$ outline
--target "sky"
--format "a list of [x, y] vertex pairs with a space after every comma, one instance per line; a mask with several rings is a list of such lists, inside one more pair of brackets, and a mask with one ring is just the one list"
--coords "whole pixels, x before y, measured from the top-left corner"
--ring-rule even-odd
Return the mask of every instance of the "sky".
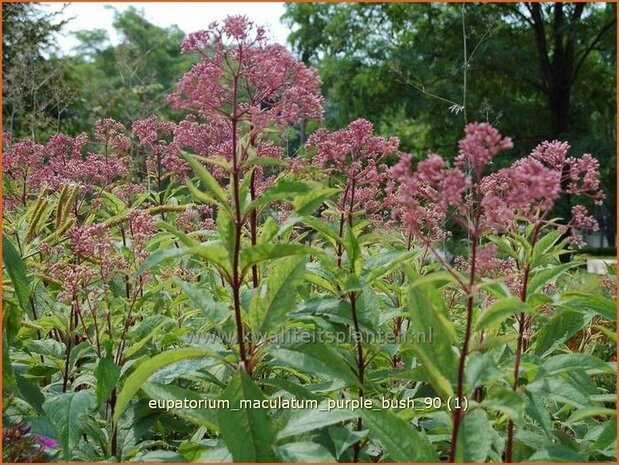
[[[110, 5], [121, 12], [132, 5], [139, 9], [144, 9], [146, 19], [156, 25], [165, 27], [177, 24], [180, 29], [187, 33], [207, 28], [208, 24], [215, 20], [220, 20], [230, 14], [244, 14], [256, 23], [267, 27], [271, 38], [276, 42], [285, 44], [289, 29], [280, 22], [280, 18], [284, 12], [284, 3], [252, 3], [220, 2], [216, 3], [154, 2], [91, 2], [87, 3], [71, 3], [66, 6], [62, 14], [63, 18], [73, 18], [65, 27], [58, 39], [59, 48], [63, 54], [68, 54], [77, 43], [71, 32], [81, 30], [106, 29], [113, 45], [118, 43], [118, 38], [112, 27], [114, 11], [105, 5]], [[62, 9], [63, 3], [48, 3], [41, 6], [48, 11], [57, 11]]]

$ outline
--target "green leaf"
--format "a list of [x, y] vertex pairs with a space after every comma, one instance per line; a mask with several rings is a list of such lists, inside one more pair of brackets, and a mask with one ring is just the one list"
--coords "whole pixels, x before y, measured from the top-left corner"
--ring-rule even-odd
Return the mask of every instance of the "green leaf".
[[556, 278], [570, 269], [581, 265], [581, 263], [575, 262], [568, 263], [557, 265], [533, 273], [531, 278], [528, 283], [527, 288], [527, 295], [532, 295], [539, 289], [548, 283], [556, 280]]
[[366, 438], [369, 434], [369, 430], [353, 431], [343, 426], [333, 426], [328, 429], [328, 433], [333, 445], [335, 451], [335, 455], [338, 459], [353, 445]]
[[[156, 326], [155, 326], [145, 335], [135, 343], [126, 348], [123, 352], [122, 356], [124, 360], [128, 360], [147, 344], [151, 340], [160, 333], [163, 328], [171, 326], [171, 320], [166, 320], [168, 321], [163, 321]], [[147, 317], [147, 319], [142, 322], [141, 326], [149, 322], [151, 317]], [[154, 317], [159, 317], [159, 315], [155, 315]]]
[[277, 435], [277, 440], [299, 435], [335, 424], [347, 421], [358, 417], [358, 413], [348, 409], [328, 409], [326, 403], [322, 402], [317, 409], [310, 409], [295, 411], [286, 425]]
[[566, 372], [577, 370], [594, 370], [600, 372], [612, 373], [613, 369], [609, 364], [591, 355], [579, 353], [572, 353], [568, 354], [562, 354], [551, 357], [545, 361], [541, 366], [541, 370], [538, 372], [537, 377], [550, 376]]
[[293, 202], [294, 213], [287, 218], [282, 224], [278, 232], [278, 236], [288, 229], [296, 223], [302, 220], [307, 216], [311, 214], [328, 199], [340, 192], [340, 189], [330, 188], [317, 188], [304, 195], [296, 196]]
[[2, 337], [2, 386], [7, 390], [12, 390], [16, 388], [16, 381], [14, 372], [12, 364], [9, 353], [9, 346], [5, 337]]
[[160, 221], [156, 223], [157, 227], [166, 231], [172, 234], [178, 238], [185, 246], [190, 247], [196, 246], [200, 244], [200, 242], [188, 236], [183, 232], [179, 230], [173, 226], [164, 221]]
[[176, 452], [169, 450], [150, 450], [148, 451], [142, 451], [138, 453], [132, 458], [132, 462], [149, 463], [181, 463], [185, 462], [183, 456]]
[[561, 445], [549, 444], [538, 450], [525, 461], [530, 462], [541, 462], [564, 463], [582, 463], [588, 461], [571, 448]]
[[422, 367], [434, 389], [442, 396], [447, 398], [453, 395], [453, 388], [451, 382], [455, 377], [455, 373], [457, 361], [452, 348], [452, 343], [456, 340], [455, 330], [450, 320], [446, 306], [442, 296], [432, 282], [425, 282], [416, 286], [414, 281], [409, 290], [408, 299], [408, 308], [411, 319], [411, 330], [417, 334], [425, 334], [431, 331], [432, 339], [431, 343], [413, 338], [412, 346], [414, 354], [419, 358]]
[[268, 243], [273, 240], [276, 235], [279, 228], [279, 224], [275, 218], [271, 216], [268, 216], [260, 228], [258, 238], [258, 244]]
[[17, 391], [18, 397], [22, 398], [30, 405], [41, 415], [45, 414], [43, 407], [45, 401], [45, 397], [38, 385], [34, 382], [32, 382], [16, 373], [15, 377], [18, 390]]
[[221, 207], [229, 210], [229, 201], [225, 193], [218, 182], [202, 165], [196, 158], [188, 154], [184, 154], [185, 158], [188, 162], [193, 170], [209, 193], [219, 202]]
[[503, 320], [511, 315], [529, 311], [528, 306], [517, 297], [507, 297], [496, 301], [489, 307], [481, 312], [475, 322], [475, 330], [492, 330], [498, 327]]
[[578, 309], [582, 309], [589, 310], [600, 315], [610, 321], [616, 321], [617, 317], [617, 305], [616, 301], [598, 294], [579, 292], [569, 292], [571, 293], [566, 293], [561, 296], [562, 302], [568, 305], [573, 306]]
[[250, 302], [249, 311], [252, 330], [263, 337], [286, 322], [288, 314], [294, 307], [297, 295], [297, 290], [302, 281], [305, 270], [306, 261], [305, 257], [293, 256], [279, 261], [272, 267], [267, 276], [256, 289]]
[[560, 309], [550, 320], [543, 325], [534, 338], [532, 349], [536, 355], [542, 355], [550, 353], [552, 350], [562, 344], [587, 324], [590, 318], [577, 311], [568, 309]]
[[141, 363], [126, 379], [118, 395], [113, 419], [116, 423], [132, 397], [139, 391], [143, 384], [147, 382], [150, 377], [158, 371], [171, 365], [184, 360], [201, 357], [211, 357], [215, 356], [213, 352], [208, 350], [193, 348], [183, 348], [175, 350], [161, 353]]
[[466, 383], [471, 390], [479, 386], [490, 383], [501, 378], [501, 373], [493, 357], [490, 353], [473, 352], [468, 356], [466, 361], [465, 376]]
[[588, 382], [583, 383], [582, 378], [574, 375], [579, 372], [570, 372], [563, 376], [550, 377], [546, 376], [536, 380], [526, 385], [526, 390], [541, 397], [572, 406], [576, 408], [581, 408], [594, 405], [591, 400], [591, 394], [597, 394], [597, 390], [589, 377], [585, 375]]
[[487, 398], [482, 402], [482, 406], [502, 413], [511, 419], [517, 425], [521, 425], [524, 417], [524, 399], [517, 393], [509, 389], [501, 388], [494, 388]]
[[[559, 240], [560, 240], [564, 233], [561, 229], [554, 229], [539, 239], [538, 239], [533, 248], [531, 258], [531, 266], [535, 267], [543, 261], [544, 255], [548, 254]], [[557, 254], [553, 253], [551, 255], [553, 258]]]
[[[617, 418], [613, 417], [606, 425], [603, 430], [591, 446], [591, 450], [596, 451], [604, 450], [612, 445], [616, 442], [617, 434]], [[613, 452], [616, 453], [616, 450]]]
[[497, 433], [492, 427], [485, 412], [481, 409], [477, 408], [464, 414], [458, 435], [456, 452], [457, 452], [456, 462], [475, 463], [485, 463], [492, 450], [492, 446]]
[[284, 178], [279, 178], [277, 181], [262, 192], [262, 194], [248, 205], [247, 211], [257, 210], [274, 201], [279, 201], [292, 199], [301, 194], [305, 194], [311, 191], [312, 187], [307, 183], [298, 181], [294, 181]]
[[244, 163], [245, 166], [255, 166], [259, 165], [268, 166], [279, 166], [283, 167], [288, 165], [285, 160], [279, 158], [263, 156], [257, 156], [248, 159]]
[[306, 442], [296, 442], [290, 443], [277, 447], [278, 452], [283, 462], [292, 463], [334, 463], [336, 461], [332, 454], [324, 447], [314, 442], [304, 441]]
[[302, 219], [302, 223], [321, 233], [324, 238], [335, 244], [339, 242], [343, 243], [342, 239], [339, 237], [338, 232], [327, 223], [318, 218], [312, 216], [308, 216]]
[[205, 317], [215, 325], [220, 326], [231, 314], [228, 305], [223, 302], [216, 302], [208, 289], [199, 287], [185, 282], [175, 278], [174, 281], [189, 297], [193, 305], [202, 311]]
[[369, 270], [365, 276], [365, 280], [369, 284], [376, 280], [381, 278], [397, 269], [401, 263], [411, 259], [415, 256], [415, 253], [406, 251], [400, 251], [382, 255], [379, 257], [385, 261], [373, 267], [369, 260], [365, 263]]
[[30, 286], [30, 281], [27, 275], [26, 265], [14, 246], [7, 236], [3, 233], [2, 242], [2, 260], [13, 285], [17, 297], [21, 307], [25, 311], [29, 308]]
[[211, 241], [189, 249], [189, 254], [194, 254], [220, 267], [229, 273], [231, 269], [231, 261], [229, 253], [222, 241]]
[[170, 406], [169, 410], [175, 414], [193, 423], [207, 428], [213, 431], [217, 431], [217, 417], [216, 410], [202, 407], [198, 403], [198, 408], [185, 407], [185, 399], [191, 401], [204, 402], [208, 400], [203, 393], [187, 389], [171, 384], [166, 384], [155, 382], [147, 382], [142, 386], [142, 390], [152, 399], [166, 401], [166, 411], [169, 404]]
[[618, 412], [614, 409], [599, 407], [586, 407], [575, 411], [571, 414], [567, 421], [569, 423], [574, 423], [587, 418], [604, 416], [605, 417], [616, 417]]
[[181, 257], [189, 254], [190, 248], [186, 248], [170, 247], [170, 248], [158, 251], [148, 256], [141, 265], [136, 273], [138, 275], [139, 275], [148, 271], [162, 262], [168, 259], [173, 258]]
[[318, 376], [330, 381], [334, 379], [343, 381], [346, 386], [358, 385], [358, 379], [349, 366], [338, 352], [334, 349], [325, 345], [309, 343], [299, 343], [271, 349], [270, 352], [273, 357], [286, 365], [299, 370], [303, 372]]
[[319, 396], [311, 392], [304, 386], [288, 379], [277, 377], [272, 377], [270, 378], [264, 378], [260, 380], [260, 385], [265, 386], [271, 386], [289, 393], [294, 397], [298, 399], [318, 400]]
[[[203, 192], [199, 189], [189, 180], [187, 179], [186, 184], [190, 193], [195, 200], [202, 203], [212, 205], [217, 207], [221, 204], [215, 199], [209, 195]], [[226, 209], [221, 211], [227, 211]]]
[[293, 203], [295, 214], [301, 217], [311, 214], [325, 201], [339, 193], [341, 189], [333, 188], [321, 188], [319, 184], [316, 184], [316, 187], [306, 194], [302, 195], [296, 196]]
[[350, 268], [349, 271], [353, 274], [358, 277], [360, 276], [363, 265], [363, 259], [358, 241], [350, 227], [346, 227], [346, 231], [344, 245], [346, 250], [348, 263]]
[[543, 429], [548, 438], [552, 438], [552, 420], [549, 411], [541, 398], [535, 394], [528, 391], [526, 393], [527, 398], [526, 411], [527, 415], [538, 425]]
[[218, 419], [221, 436], [232, 456], [235, 462], [244, 462], [248, 463], [261, 462], [276, 462], [276, 456], [272, 448], [275, 436], [266, 410], [261, 408], [255, 409], [245, 407], [240, 403], [244, 401], [261, 400], [265, 399], [264, 395], [249, 376], [244, 369], [239, 369], [224, 392], [221, 398], [230, 401], [230, 409], [222, 409], [218, 411]]
[[437, 462], [438, 458], [425, 435], [421, 433], [409, 423], [387, 410], [375, 410], [362, 409], [360, 413], [366, 427], [370, 429], [371, 433], [379, 440], [390, 457], [389, 461], [398, 462]]
[[320, 253], [322, 252], [312, 247], [294, 244], [262, 244], [243, 248], [240, 253], [240, 260], [241, 268], [244, 272], [253, 265], [263, 261], [295, 255], [304, 255]]
[[120, 374], [120, 368], [114, 361], [110, 350], [106, 357], [99, 360], [93, 374], [97, 380], [95, 392], [96, 394], [97, 405], [102, 405], [109, 397], [116, 385]]
[[228, 252], [222, 242], [218, 241], [212, 241], [192, 247], [181, 247], [183, 248], [171, 247], [164, 250], [160, 250], [150, 255], [141, 265], [137, 272], [138, 275], [148, 271], [162, 262], [168, 259], [181, 257], [189, 255], [196, 255], [220, 267], [229, 273], [230, 267], [230, 257]]
[[218, 213], [216, 217], [216, 224], [219, 237], [225, 248], [230, 256], [232, 256], [234, 248], [235, 238], [235, 227], [233, 223], [232, 218], [228, 215], [224, 213]]
[[95, 406], [95, 396], [92, 390], [84, 390], [76, 392], [69, 392], [49, 397], [45, 402], [44, 407], [51, 422], [55, 425], [63, 457], [67, 462], [75, 459], [74, 454], [81, 439], [85, 423], [84, 418]]

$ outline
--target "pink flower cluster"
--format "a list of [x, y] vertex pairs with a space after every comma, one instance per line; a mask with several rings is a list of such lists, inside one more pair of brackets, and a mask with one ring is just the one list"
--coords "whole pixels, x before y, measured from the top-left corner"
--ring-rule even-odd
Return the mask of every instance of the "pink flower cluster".
[[270, 124], [284, 125], [296, 123], [302, 119], [320, 119], [322, 115], [323, 100], [320, 94], [320, 80], [316, 72], [295, 59], [283, 46], [268, 43], [263, 29], [243, 16], [230, 16], [222, 22], [211, 23], [208, 29], [190, 34], [181, 47], [184, 53], [198, 53], [203, 59], [180, 79], [175, 93], [170, 96], [169, 101], [174, 108], [194, 111], [210, 121], [217, 119], [245, 121], [250, 123], [254, 132]]
[[189, 167], [179, 152], [178, 145], [172, 140], [177, 127], [175, 123], [168, 121], [161, 121], [156, 115], [152, 115], [148, 118], [135, 121], [132, 126], [133, 131], [141, 146], [145, 149], [146, 169], [149, 174], [153, 174], [161, 178], [168, 174], [175, 176], [184, 176], [190, 171]]
[[419, 162], [417, 171], [412, 171], [412, 157], [405, 153], [396, 165], [389, 170], [391, 177], [388, 186], [389, 197], [388, 202], [392, 207], [393, 217], [406, 225], [409, 233], [425, 242], [433, 242], [442, 240], [449, 236], [449, 232], [445, 230], [444, 225], [448, 215], [449, 207], [454, 206], [458, 215], [464, 217], [467, 213], [467, 200], [465, 195], [471, 184], [471, 180], [464, 172], [457, 168], [450, 169], [439, 155], [432, 154], [425, 160]]
[[43, 152], [44, 147], [29, 140], [21, 140], [11, 145], [5, 142], [4, 146], [3, 167], [5, 173], [13, 179], [17, 179], [26, 183], [31, 180], [32, 174], [39, 172], [43, 164], [44, 157]]
[[[477, 248], [477, 253], [475, 263], [476, 269], [475, 271], [477, 276], [494, 279], [501, 279], [514, 295], [519, 295], [522, 291], [522, 272], [518, 267], [517, 263], [512, 257], [504, 258], [499, 257], [497, 245], [491, 244], [486, 244]], [[471, 272], [471, 262], [460, 255], [454, 260], [459, 271]]]
[[131, 183], [123, 186], [114, 192], [117, 197], [119, 198], [129, 206], [137, 195], [145, 192], [144, 187], [138, 184]]
[[176, 225], [185, 233], [193, 232], [199, 230], [213, 230], [215, 227], [215, 223], [213, 217], [213, 208], [209, 205], [203, 204], [188, 208], [182, 213], [177, 216], [176, 221]]
[[455, 166], [459, 168], [464, 168], [470, 165], [475, 171], [480, 176], [484, 168], [501, 151], [513, 148], [513, 144], [511, 139], [507, 137], [502, 137], [500, 133], [488, 123], [471, 123], [466, 126], [465, 131], [465, 137], [459, 141], [459, 153], [455, 161]]
[[62, 290], [57, 297], [60, 301], [67, 302], [71, 302], [75, 300], [79, 294], [85, 290], [93, 281], [96, 276], [96, 271], [90, 266], [85, 264], [77, 265], [64, 262], [60, 262], [51, 265], [50, 271], [53, 276], [62, 283]]
[[[190, 149], [193, 153], [203, 157], [220, 157], [227, 161], [231, 161], [231, 132], [229, 123], [223, 120], [219, 119], [212, 120], [207, 123], [198, 123], [193, 115], [190, 115], [176, 126], [174, 133], [174, 145], [180, 149]], [[217, 165], [212, 165], [208, 168], [214, 176], [219, 179], [225, 177], [227, 174], [225, 169]], [[189, 171], [189, 165], [185, 163], [184, 173]]]
[[385, 158], [399, 153], [399, 140], [394, 137], [388, 139], [373, 135], [373, 125], [365, 119], [356, 119], [346, 128], [330, 133], [324, 129], [320, 129], [314, 132], [306, 144], [307, 149], [315, 149], [315, 155], [312, 160], [313, 165], [322, 169], [343, 191], [339, 198], [338, 205], [341, 211], [351, 211], [361, 208], [368, 214], [374, 214], [384, 208], [385, 186], [388, 178]]
[[24, 139], [4, 147], [4, 170], [9, 177], [23, 183], [25, 189], [30, 193], [45, 189], [57, 191], [67, 184], [80, 186], [84, 192], [90, 190], [95, 186], [105, 188], [117, 179], [127, 175], [128, 158], [126, 152], [130, 146], [130, 141], [124, 134], [124, 126], [113, 120], [107, 119], [98, 122], [94, 134], [104, 145], [105, 149], [103, 154], [88, 152], [84, 155], [84, 149], [89, 141], [86, 134], [81, 134], [75, 137], [59, 134], [52, 136], [47, 143], [43, 145]]
[[96, 122], [95, 131], [95, 136], [104, 146], [104, 154], [107, 161], [108, 151], [111, 149], [120, 154], [126, 153], [131, 147], [131, 141], [125, 134], [125, 129], [124, 125], [110, 118], [107, 118]]
[[153, 234], [157, 232], [155, 221], [151, 215], [143, 211], [137, 210], [129, 213], [129, 230], [132, 238], [131, 247], [133, 253], [145, 259], [149, 253], [143, 249], [146, 242]]
[[[557, 141], [544, 142], [534, 149], [531, 154], [496, 172], [483, 176], [483, 170], [499, 152], [512, 147], [511, 139], [502, 137], [496, 130], [487, 124], [472, 123], [466, 127], [465, 136], [459, 143], [460, 151], [453, 168], [449, 168], [440, 156], [433, 154], [419, 164], [413, 172], [410, 156], [402, 156], [400, 162], [391, 169], [391, 196], [395, 204], [394, 215], [403, 221], [413, 234], [427, 242], [439, 237], [440, 223], [449, 217], [465, 229], [478, 236], [486, 231], [496, 233], [516, 228], [518, 220], [525, 219], [531, 222], [543, 222], [562, 193], [584, 195], [598, 202], [602, 197], [599, 187], [599, 175], [598, 162], [588, 154], [580, 158], [568, 157], [569, 145]], [[572, 212], [572, 225], [578, 229], [596, 229], [596, 223], [583, 206], [576, 206]], [[472, 178], [467, 172], [469, 167], [473, 167]]]

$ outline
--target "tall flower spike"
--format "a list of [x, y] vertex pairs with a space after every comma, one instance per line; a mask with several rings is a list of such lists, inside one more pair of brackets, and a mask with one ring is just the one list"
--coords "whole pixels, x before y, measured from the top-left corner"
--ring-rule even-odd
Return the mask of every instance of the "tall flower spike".
[[[235, 118], [250, 123], [254, 131], [271, 124], [283, 125], [296, 123], [303, 119], [318, 119], [322, 117], [323, 100], [320, 94], [320, 80], [316, 71], [297, 61], [285, 47], [267, 42], [264, 29], [256, 25], [243, 16], [230, 16], [220, 23], [215, 21], [205, 30], [190, 34], [181, 47], [184, 53], [198, 53], [203, 59], [181, 78], [174, 93], [170, 96], [169, 100], [173, 108], [193, 111], [210, 120]], [[237, 113], [231, 116], [230, 111], [235, 99], [237, 104]]]
[[161, 175], [168, 173], [173, 176], [185, 176], [190, 170], [189, 166], [183, 159], [180, 154], [178, 146], [173, 137], [177, 129], [177, 125], [172, 122], [159, 120], [158, 116], [152, 115], [148, 118], [135, 121], [132, 127], [134, 133], [138, 139], [140, 144], [146, 151], [146, 166], [148, 174], [157, 173]]
[[313, 165], [324, 170], [343, 189], [338, 202], [340, 210], [347, 211], [362, 208], [367, 214], [375, 214], [384, 208], [385, 187], [387, 180], [387, 169], [384, 163], [385, 158], [399, 153], [399, 140], [394, 137], [388, 139], [373, 135], [373, 125], [365, 119], [356, 119], [346, 128], [330, 133], [323, 129], [316, 131], [309, 139], [306, 145], [307, 149], [315, 149], [316, 153], [312, 161]]
[[488, 123], [470, 123], [465, 128], [465, 137], [459, 141], [459, 154], [454, 165], [459, 168], [464, 168], [468, 162], [480, 177], [484, 167], [501, 151], [513, 148], [513, 144], [511, 139], [507, 137], [502, 137], [498, 131]]

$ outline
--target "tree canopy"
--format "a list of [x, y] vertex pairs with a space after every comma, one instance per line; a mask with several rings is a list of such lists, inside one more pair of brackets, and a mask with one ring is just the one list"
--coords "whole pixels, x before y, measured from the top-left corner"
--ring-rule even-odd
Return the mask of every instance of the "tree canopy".
[[[301, 58], [319, 68], [327, 104], [327, 125], [341, 127], [362, 114], [380, 127], [384, 134], [398, 134], [405, 148], [418, 158], [425, 158], [430, 150], [442, 150], [453, 155], [465, 121], [488, 121], [514, 137], [514, 157], [527, 152], [541, 139], [568, 139], [575, 151], [591, 151], [602, 161], [604, 184], [609, 209], [615, 211], [616, 79], [616, 4], [523, 3], [506, 5], [496, 4], [305, 3], [288, 5], [283, 19], [293, 29], [288, 41]], [[612, 243], [614, 232], [612, 227], [607, 233]]]

